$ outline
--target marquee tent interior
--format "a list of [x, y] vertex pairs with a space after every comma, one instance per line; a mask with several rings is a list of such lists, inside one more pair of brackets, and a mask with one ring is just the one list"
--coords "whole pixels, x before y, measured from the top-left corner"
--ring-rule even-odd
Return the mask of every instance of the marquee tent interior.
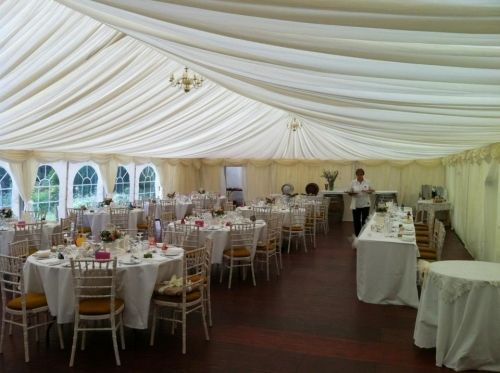
[[[398, 189], [402, 203], [415, 206], [421, 184], [445, 185], [453, 206], [452, 225], [476, 259], [500, 261], [500, 189], [498, 180], [500, 149], [500, 5], [494, 0], [434, 2], [420, 0], [409, 3], [397, 1], [231, 1], [47, 0], [29, 1], [5, 0], [0, 6], [0, 166], [13, 178], [13, 188], [23, 201], [30, 201], [39, 165], [50, 164], [58, 171], [60, 183], [60, 207], [70, 203], [71, 180], [82, 163], [95, 166], [104, 193], [112, 193], [119, 165], [136, 174], [150, 164], [157, 174], [158, 195], [173, 191], [185, 193], [201, 188], [224, 192], [224, 166], [243, 166], [245, 198], [250, 199], [278, 191], [285, 181], [294, 184], [299, 192], [309, 181], [323, 185], [322, 169], [339, 169], [338, 189], [347, 188], [357, 167], [363, 167], [377, 189]], [[205, 78], [202, 86], [187, 93], [169, 83], [170, 74], [180, 75], [185, 66]], [[301, 126], [289, 128], [294, 118]]]

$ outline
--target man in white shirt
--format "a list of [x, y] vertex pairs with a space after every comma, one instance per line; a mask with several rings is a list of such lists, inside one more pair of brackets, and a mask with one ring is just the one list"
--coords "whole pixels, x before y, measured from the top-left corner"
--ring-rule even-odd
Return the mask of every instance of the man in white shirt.
[[354, 233], [356, 237], [358, 236], [363, 225], [364, 225], [369, 214], [370, 206], [370, 194], [374, 192], [368, 180], [364, 179], [364, 170], [360, 168], [356, 170], [356, 179], [353, 180], [351, 184], [350, 194], [352, 198], [351, 207], [353, 213]]

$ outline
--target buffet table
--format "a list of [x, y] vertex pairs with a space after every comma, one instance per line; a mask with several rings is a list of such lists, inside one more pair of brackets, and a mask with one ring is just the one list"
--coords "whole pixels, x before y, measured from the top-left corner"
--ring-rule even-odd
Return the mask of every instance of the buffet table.
[[357, 293], [358, 299], [367, 303], [401, 305], [406, 305], [417, 308], [418, 304], [417, 279], [417, 258], [419, 254], [413, 231], [413, 237], [409, 234], [399, 238], [393, 233], [389, 234], [377, 231], [384, 219], [381, 215], [375, 214], [370, 219], [365, 226], [358, 239], [357, 246]]
[[[344, 190], [335, 190], [333, 191], [320, 191], [319, 194], [327, 197], [338, 198], [341, 196], [343, 200], [343, 210], [342, 221], [353, 221], [352, 212], [350, 208], [351, 202], [351, 196]], [[374, 213], [376, 201], [384, 201], [392, 199], [397, 204], [397, 197], [398, 191], [376, 191], [370, 194], [371, 207], [370, 213]]]
[[434, 212], [434, 216], [436, 216], [436, 213], [442, 211], [447, 212], [446, 220], [445, 225], [450, 226], [451, 224], [450, 218], [451, 202], [435, 202], [431, 199], [427, 200], [418, 200], [416, 207], [417, 217], [419, 212], [426, 212], [424, 213]]
[[436, 365], [448, 367], [458, 371], [470, 369], [500, 371], [500, 263], [473, 261], [443, 261], [432, 263], [425, 278], [418, 310], [414, 333], [415, 345], [424, 348], [436, 348]]

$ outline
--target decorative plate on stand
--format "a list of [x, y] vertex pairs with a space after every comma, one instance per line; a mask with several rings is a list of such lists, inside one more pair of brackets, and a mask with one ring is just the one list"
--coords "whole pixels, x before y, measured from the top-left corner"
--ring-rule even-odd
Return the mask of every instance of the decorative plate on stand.
[[292, 184], [286, 183], [282, 185], [281, 190], [283, 194], [292, 194], [294, 191], [294, 186]]
[[317, 195], [319, 191], [319, 186], [315, 183], [310, 183], [306, 185], [305, 190], [307, 195]]

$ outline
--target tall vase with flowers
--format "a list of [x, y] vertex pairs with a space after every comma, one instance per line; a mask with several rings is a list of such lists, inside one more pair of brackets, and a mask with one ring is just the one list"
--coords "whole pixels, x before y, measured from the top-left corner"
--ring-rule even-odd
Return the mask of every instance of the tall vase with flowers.
[[332, 191], [334, 190], [334, 184], [339, 172], [338, 171], [338, 170], [333, 171], [331, 170], [324, 170], [322, 174], [322, 177], [326, 179], [327, 183], [325, 186], [327, 190]]

